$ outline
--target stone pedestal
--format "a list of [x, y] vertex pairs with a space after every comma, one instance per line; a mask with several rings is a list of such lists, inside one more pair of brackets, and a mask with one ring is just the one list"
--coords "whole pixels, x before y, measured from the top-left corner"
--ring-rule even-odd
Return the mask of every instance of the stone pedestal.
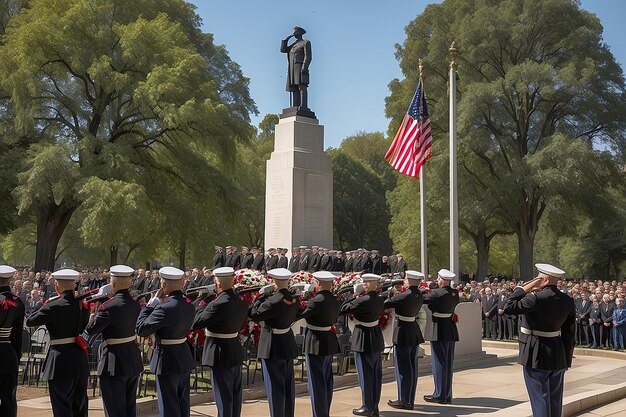
[[[459, 334], [459, 340], [455, 345], [455, 355], [465, 355], [478, 353], [482, 352], [482, 323], [481, 308], [479, 304], [467, 302], [464, 302], [457, 305], [455, 312], [458, 317], [457, 327]], [[432, 330], [432, 315], [430, 310], [425, 304], [420, 315], [422, 319], [419, 323], [426, 341], [431, 340]]]
[[266, 177], [265, 248], [287, 247], [291, 256], [291, 247], [303, 245], [318, 245], [332, 249], [333, 241], [333, 181], [330, 160], [324, 151], [324, 129], [316, 118], [284, 113], [275, 128], [275, 147], [267, 164]]

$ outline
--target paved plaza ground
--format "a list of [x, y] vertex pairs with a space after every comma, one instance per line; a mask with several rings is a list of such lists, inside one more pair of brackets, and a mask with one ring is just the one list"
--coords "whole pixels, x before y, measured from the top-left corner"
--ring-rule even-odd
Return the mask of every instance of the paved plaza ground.
[[[482, 364], [475, 364], [473, 368], [455, 372], [454, 379], [454, 399], [452, 405], [441, 405], [426, 403], [422, 400], [423, 395], [433, 393], [433, 381], [430, 375], [420, 376], [418, 385], [417, 402], [414, 411], [394, 410], [387, 406], [387, 400], [396, 398], [396, 385], [394, 381], [384, 383], [380, 410], [382, 415], [388, 417], [401, 417], [413, 415], [432, 416], [472, 416], [519, 417], [532, 415], [523, 382], [521, 367], [516, 362], [516, 350], [493, 347], [485, 347], [486, 353], [498, 356]], [[574, 360], [573, 368], [566, 373], [565, 402], [585, 401], [587, 411], [577, 415], [587, 417], [626, 415], [626, 399], [593, 409], [588, 404], [596, 405], [599, 397], [608, 392], [615, 392], [616, 387], [625, 386], [626, 364], [626, 353], [623, 358], [608, 358], [578, 355]], [[331, 411], [332, 417], [345, 417], [352, 416], [352, 409], [360, 406], [360, 391], [358, 386], [352, 385], [336, 390]], [[267, 400], [253, 400], [244, 402], [242, 415], [252, 417], [265, 417], [269, 415]], [[22, 403], [18, 412], [18, 417], [50, 417], [50, 411], [42, 408], [31, 408]], [[296, 397], [296, 416], [311, 416], [310, 398], [306, 394]], [[217, 415], [214, 403], [193, 406], [191, 415], [197, 417], [212, 417]], [[104, 417], [100, 399], [90, 400], [90, 417]], [[570, 412], [565, 412], [566, 417], [577, 414]], [[35, 407], [46, 407], [44, 401]]]

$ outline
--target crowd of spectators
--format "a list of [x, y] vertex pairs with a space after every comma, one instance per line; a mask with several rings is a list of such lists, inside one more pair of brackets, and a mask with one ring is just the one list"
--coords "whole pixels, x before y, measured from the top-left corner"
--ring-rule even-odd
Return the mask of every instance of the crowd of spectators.
[[[576, 308], [576, 342], [578, 346], [599, 349], [606, 349], [623, 350], [626, 338], [626, 308], [624, 308], [624, 296], [626, 292], [626, 281], [607, 281], [583, 278], [577, 279], [558, 280], [557, 288], [574, 299]], [[480, 282], [473, 280], [464, 285], [460, 285], [459, 289], [462, 301], [474, 302], [481, 305], [483, 320], [483, 338], [497, 340], [514, 340], [518, 334], [518, 328], [517, 317], [504, 314], [504, 304], [519, 282], [512, 279], [494, 277]]]
[[[575, 300], [576, 312], [576, 345], [598, 349], [624, 350], [626, 339], [626, 311], [624, 300], [626, 292], [626, 281], [607, 281], [582, 278], [576, 279], [559, 280], [557, 286], [559, 290], [567, 294]], [[482, 281], [472, 280], [464, 284], [459, 284], [458, 289], [462, 302], [473, 302], [481, 305], [483, 320], [483, 338], [493, 340], [515, 340], [518, 335], [518, 318], [504, 313], [504, 306], [509, 296], [520, 282], [508, 277], [491, 277]], [[23, 301], [28, 315], [40, 308], [49, 298], [55, 295], [54, 280], [48, 271], [35, 272], [30, 267], [19, 268], [11, 283], [13, 292]], [[86, 268], [81, 271], [80, 277], [76, 284], [76, 290], [79, 294], [99, 288], [109, 282], [109, 274], [106, 269], [96, 268]], [[160, 282], [157, 270], [137, 269], [131, 288], [135, 295], [158, 290]], [[209, 284], [213, 282], [211, 269], [188, 268], [186, 272], [185, 289]], [[430, 282], [431, 287], [437, 284]]]

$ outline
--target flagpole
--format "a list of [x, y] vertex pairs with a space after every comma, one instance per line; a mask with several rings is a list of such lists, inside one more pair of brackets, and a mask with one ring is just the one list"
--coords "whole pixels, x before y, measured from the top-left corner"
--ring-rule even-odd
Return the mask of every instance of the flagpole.
[[[426, 177], [425, 164], [422, 164], [419, 171], [420, 185], [420, 229], [421, 251], [421, 271], [425, 277], [428, 277], [428, 265], [427, 234], [426, 203]], [[419, 75], [422, 87], [422, 94], [424, 94], [423, 71], [423, 64], [422, 59], [419, 59]]]
[[450, 169], [449, 173], [450, 185], [450, 271], [456, 274], [454, 283], [458, 285], [459, 279], [459, 246], [457, 189], [457, 137], [456, 114], [456, 75], [458, 67], [456, 60], [457, 56], [456, 42], [452, 42], [449, 51], [450, 62], [449, 69], [449, 89], [450, 111], [449, 127], [450, 135]]

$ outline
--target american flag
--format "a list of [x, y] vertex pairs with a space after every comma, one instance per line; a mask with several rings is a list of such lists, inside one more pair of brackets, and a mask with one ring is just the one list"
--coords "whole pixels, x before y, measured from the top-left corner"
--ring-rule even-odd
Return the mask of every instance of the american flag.
[[420, 168], [431, 156], [432, 136], [429, 115], [425, 96], [424, 96], [422, 79], [418, 83], [417, 89], [410, 106], [394, 139], [385, 157], [393, 168], [404, 174], [414, 178], [418, 178]]

